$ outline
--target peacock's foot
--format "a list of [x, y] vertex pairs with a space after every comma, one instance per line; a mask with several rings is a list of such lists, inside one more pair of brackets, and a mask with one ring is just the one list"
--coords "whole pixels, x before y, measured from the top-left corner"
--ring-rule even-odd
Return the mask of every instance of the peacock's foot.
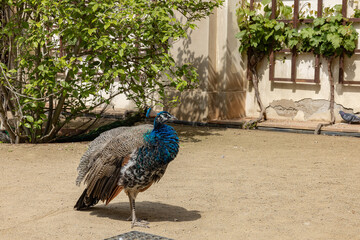
[[149, 228], [149, 222], [148, 222], [144, 220], [135, 220], [137, 221], [132, 221], [131, 227], [133, 228], [134, 227], [138, 227]]

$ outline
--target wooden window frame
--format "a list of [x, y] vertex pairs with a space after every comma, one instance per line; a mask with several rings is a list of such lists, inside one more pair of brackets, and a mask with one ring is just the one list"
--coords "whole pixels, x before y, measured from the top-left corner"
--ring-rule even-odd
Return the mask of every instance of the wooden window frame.
[[[341, 54], [339, 58], [339, 84], [346, 84], [350, 85], [352, 84], [359, 85], [360, 83], [360, 81], [349, 81], [344, 79], [344, 58], [345, 58], [344, 54]], [[344, 18], [347, 18], [347, 0], [342, 0], [342, 14]], [[360, 22], [360, 18], [348, 18], [348, 20], [349, 22], [358, 23]], [[356, 48], [354, 54], [358, 54], [360, 53], [360, 49]]]

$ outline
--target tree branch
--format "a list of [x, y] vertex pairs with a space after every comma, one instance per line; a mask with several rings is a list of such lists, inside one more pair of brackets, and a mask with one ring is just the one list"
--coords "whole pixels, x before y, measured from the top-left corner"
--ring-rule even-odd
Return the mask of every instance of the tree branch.
[[[51, 123], [51, 127], [52, 125], [54, 127], [56, 122], [58, 122], [60, 115], [62, 109], [66, 99], [67, 93], [64, 92], [64, 90], [62, 90], [62, 93], [60, 98], [55, 109]], [[81, 38], [78, 38], [77, 42], [74, 48], [73, 54], [71, 55], [77, 55], [78, 51], [79, 53], [81, 42]], [[51, 139], [61, 128], [61, 125], [57, 127], [57, 128], [50, 136]], [[70, 71], [68, 71], [64, 81], [67, 82], [70, 80]]]

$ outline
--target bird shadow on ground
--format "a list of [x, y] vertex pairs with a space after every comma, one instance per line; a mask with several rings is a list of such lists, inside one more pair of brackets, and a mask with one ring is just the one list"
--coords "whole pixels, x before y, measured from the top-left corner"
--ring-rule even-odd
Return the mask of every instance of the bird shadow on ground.
[[179, 137], [181, 143], [182, 142], [198, 142], [202, 141], [201, 139], [208, 136], [220, 136], [222, 135], [218, 132], [224, 131], [227, 129], [225, 128], [217, 128], [202, 126], [194, 126], [176, 125], [172, 125], [176, 131]]
[[[140, 219], [147, 220], [151, 222], [176, 221], [180, 222], [187, 221], [193, 221], [201, 218], [201, 214], [196, 210], [188, 210], [182, 207], [156, 202], [143, 201], [141, 202], [136, 202], [136, 216]], [[112, 219], [126, 221], [130, 215], [130, 208], [128, 202], [123, 202], [119, 203], [115, 203], [107, 205], [93, 207], [89, 209], [91, 215], [95, 215], [99, 217]]]

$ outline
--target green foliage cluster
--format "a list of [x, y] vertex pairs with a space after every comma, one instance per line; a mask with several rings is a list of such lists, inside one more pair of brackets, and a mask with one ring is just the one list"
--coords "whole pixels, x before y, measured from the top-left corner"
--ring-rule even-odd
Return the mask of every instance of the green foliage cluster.
[[358, 34], [354, 28], [351, 23], [347, 22], [348, 23], [343, 24], [344, 20], [340, 14], [336, 14], [336, 15], [323, 18], [318, 18], [314, 19], [313, 24], [305, 27], [300, 30], [298, 37], [298, 44], [297, 44], [299, 51], [307, 52], [312, 51], [316, 54], [318, 54], [327, 58], [339, 56], [343, 53], [350, 57], [354, 52], [356, 48], [356, 43], [358, 38]]
[[[291, 24], [270, 19], [271, 13], [270, 0], [264, 0], [254, 6], [254, 10], [250, 10], [250, 6], [247, 0], [243, 0], [237, 11], [239, 31], [236, 35], [240, 42], [239, 52], [245, 52], [250, 49], [253, 52], [260, 52], [268, 55], [271, 50], [279, 50], [285, 48], [293, 49], [295, 46], [298, 52], [313, 52], [327, 58], [334, 56], [338, 56], [344, 53], [349, 56], [353, 55], [356, 45], [358, 34], [350, 22], [346, 21], [341, 14], [341, 5], [337, 5], [332, 8], [325, 8], [324, 13], [322, 18], [314, 18], [313, 23], [309, 24], [299, 30], [292, 28]], [[288, 6], [284, 6], [283, 1], [278, 1], [275, 19], [289, 19], [289, 15], [292, 15], [292, 9]], [[358, 11], [356, 11], [354, 16], [358, 15]]]
[[[279, 50], [285, 47], [288, 40], [286, 37], [288, 32], [292, 29], [283, 22], [276, 21], [275, 19], [271, 19], [271, 13], [270, 0], [264, 0], [262, 3], [254, 4], [254, 9], [251, 11], [249, 2], [245, 0], [241, 2], [241, 6], [236, 10], [238, 26], [240, 31], [234, 36], [240, 40], [239, 52], [245, 52], [249, 49], [251, 49], [255, 52], [260, 52], [266, 55], [270, 53], [271, 50]], [[276, 12], [276, 19], [287, 19], [291, 13], [291, 8], [280, 3]], [[264, 13], [259, 13], [262, 9]]]
[[[125, 93], [128, 98], [134, 100], [139, 108], [162, 101], [167, 97], [164, 89], [171, 88], [182, 90], [196, 85], [198, 75], [195, 68], [189, 64], [177, 65], [168, 50], [172, 41], [187, 37], [188, 29], [197, 27], [195, 22], [211, 14], [212, 10], [222, 4], [221, 0], [202, 1], [198, 0], [183, 1], [179, 0], [107, 0], [97, 1], [63, 0], [59, 1], [45, 0], [5, 0], [0, 3], [0, 118], [13, 141], [47, 142], [54, 138], [61, 128], [72, 119], [97, 107], [107, 103], [118, 94]], [[6, 113], [9, 109], [13, 120], [9, 121]]]

